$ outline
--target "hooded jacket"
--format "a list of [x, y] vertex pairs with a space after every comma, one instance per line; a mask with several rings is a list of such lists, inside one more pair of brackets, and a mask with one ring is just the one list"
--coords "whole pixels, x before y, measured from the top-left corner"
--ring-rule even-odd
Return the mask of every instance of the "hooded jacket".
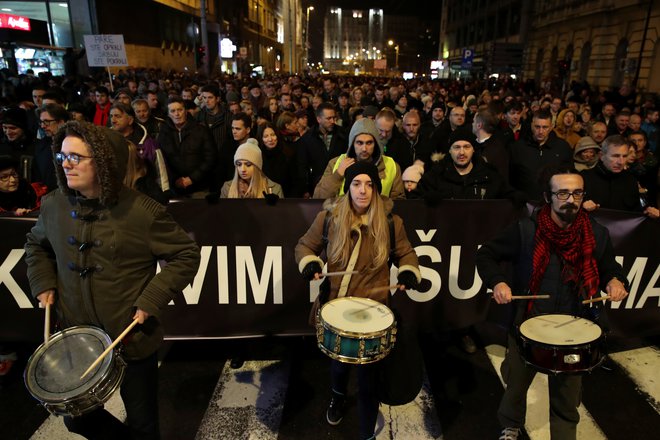
[[377, 166], [383, 185], [383, 190], [381, 194], [392, 199], [398, 199], [405, 198], [405, 192], [401, 175], [401, 168], [394, 160], [384, 154], [383, 147], [376, 129], [374, 121], [368, 118], [363, 118], [355, 123], [350, 130], [349, 139], [349, 146], [346, 153], [339, 156], [329, 161], [322, 178], [316, 186], [313, 197], [326, 199], [335, 197], [340, 194], [340, 191], [343, 187], [344, 177], [339, 174], [337, 170], [339, 165], [344, 158], [347, 157], [357, 160], [357, 156], [353, 144], [356, 137], [361, 134], [370, 134], [375, 140], [374, 150], [371, 159], [372, 163]]
[[[351, 252], [358, 241], [358, 234], [362, 236], [355, 265], [351, 267], [340, 267], [336, 264], [328, 263], [327, 272], [335, 271], [356, 270], [357, 274], [330, 278], [330, 289], [329, 300], [336, 298], [340, 295], [340, 287], [345, 277], [349, 280], [345, 291], [341, 291], [342, 296], [355, 296], [369, 298], [388, 305], [391, 292], [380, 290], [375, 292], [368, 290], [375, 286], [386, 286], [390, 284], [390, 267], [388, 261], [374, 270], [369, 269], [372, 262], [370, 248], [372, 244], [368, 234], [368, 225], [364, 223], [366, 216], [362, 216], [359, 222], [353, 225], [351, 229]], [[322, 268], [325, 263], [318, 257], [325, 249], [323, 238], [323, 229], [326, 216], [331, 214], [335, 208], [339, 199], [331, 199], [324, 203], [324, 209], [318, 214], [309, 229], [299, 241], [295, 249], [295, 258], [301, 273], [305, 266], [312, 262], [318, 262]], [[421, 274], [418, 267], [418, 258], [407, 237], [402, 220], [399, 216], [393, 214], [395, 244], [391, 246], [399, 271], [410, 271], [414, 273], [418, 282], [421, 282]], [[384, 206], [386, 215], [391, 213], [393, 203], [390, 199], [383, 197]], [[328, 242], [333, 241], [335, 233], [334, 225], [330, 222], [328, 228]]]
[[[60, 152], [63, 139], [68, 135], [80, 136], [90, 148], [101, 189], [99, 199], [89, 199], [67, 187], [63, 167], [58, 167], [59, 190], [53, 191], [43, 198], [39, 219], [28, 235], [25, 247], [29, 283], [34, 297], [50, 289], [56, 290], [55, 310], [61, 328], [79, 325], [92, 325], [105, 330], [113, 340], [129, 325], [137, 307], [151, 316], [123, 340], [127, 359], [142, 359], [154, 352], [162, 342], [163, 332], [159, 319], [161, 310], [190, 283], [196, 273], [200, 258], [198, 247], [168, 214], [163, 206], [150, 198], [122, 185], [128, 153], [126, 141], [121, 135], [106, 128], [72, 121], [56, 136], [53, 146], [54, 153]], [[159, 259], [168, 263], [156, 274]]]
[[[587, 136], [580, 139], [576, 145], [573, 156], [574, 162], [574, 166], [576, 170], [581, 171], [592, 168], [598, 163], [599, 159], [597, 154], [600, 150], [600, 148], [591, 137]], [[584, 160], [580, 157], [580, 153], [589, 149], [595, 149], [596, 153], [591, 161]]]
[[557, 118], [556, 126], [554, 130], [555, 134], [561, 139], [563, 139], [568, 143], [571, 148], [574, 148], [581, 137], [578, 133], [574, 131], [573, 127], [566, 127], [563, 121], [565, 115], [569, 112], [573, 112], [576, 122], [577, 120], [577, 115], [572, 110], [568, 109], [563, 109], [559, 114]]

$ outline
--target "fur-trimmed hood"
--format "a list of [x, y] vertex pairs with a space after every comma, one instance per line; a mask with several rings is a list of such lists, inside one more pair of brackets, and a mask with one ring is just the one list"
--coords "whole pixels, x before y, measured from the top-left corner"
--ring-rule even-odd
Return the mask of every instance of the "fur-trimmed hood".
[[[119, 133], [108, 128], [99, 126], [86, 122], [70, 121], [60, 128], [53, 140], [52, 150], [54, 155], [61, 151], [64, 139], [68, 136], [80, 137], [88, 146], [95, 166], [97, 177], [100, 183], [101, 191], [99, 202], [106, 207], [112, 206], [117, 202], [120, 190], [123, 186], [123, 181], [126, 171], [128, 156], [128, 144], [124, 137]], [[62, 166], [56, 164], [56, 174], [59, 188], [65, 194], [77, 196], [77, 192], [68, 187], [66, 177]]]

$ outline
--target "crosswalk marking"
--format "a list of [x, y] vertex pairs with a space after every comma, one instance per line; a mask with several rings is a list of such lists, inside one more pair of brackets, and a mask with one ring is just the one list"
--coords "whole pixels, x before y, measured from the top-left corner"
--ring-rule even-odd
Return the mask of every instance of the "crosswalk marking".
[[[267, 361], [248, 361], [242, 368], [234, 370], [225, 364], [196, 435], [196, 440], [220, 440], [240, 438], [254, 440], [277, 440], [287, 395], [292, 368], [290, 360], [271, 360]], [[377, 439], [392, 439], [439, 440], [443, 438], [442, 431], [429, 382], [425, 380], [422, 390], [413, 402], [405, 405], [393, 407], [381, 405], [376, 429]], [[635, 383], [639, 393], [660, 415], [660, 382], [657, 378], [657, 369], [660, 364], [660, 351], [654, 347], [646, 347], [609, 355]], [[525, 428], [531, 440], [546, 440], [550, 438], [549, 427], [549, 407], [546, 375], [538, 373], [528, 393], [528, 410]], [[69, 439], [83, 439], [67, 431], [62, 418], [50, 415], [30, 438], [34, 440]], [[606, 436], [585, 407], [581, 405], [579, 409], [581, 420], [578, 426], [578, 439], [605, 440]], [[485, 351], [498, 377], [502, 381], [499, 370], [505, 354], [505, 348], [499, 345], [488, 345]], [[115, 392], [105, 405], [107, 410], [121, 420], [125, 420], [125, 412], [119, 393]]]
[[656, 411], [660, 414], [660, 380], [658, 376], [658, 367], [660, 364], [660, 351], [652, 347], [647, 347], [611, 354], [608, 356], [623, 368], [639, 388], [639, 390], [647, 396], [647, 400]]
[[[62, 439], [73, 440], [84, 439], [84, 437], [69, 432], [64, 424], [63, 418], [58, 416], [50, 415], [40, 427], [30, 438], [32, 440], [47, 440]], [[126, 417], [125, 409], [118, 390], [112, 394], [109, 400], [105, 403], [104, 408], [121, 421], [125, 421]]]
[[290, 363], [286, 361], [248, 361], [239, 369], [232, 369], [227, 362], [225, 366], [196, 436], [197, 440], [234, 440], [238, 438], [252, 440], [276, 440], [280, 425], [290, 369]]
[[[527, 410], [525, 428], [531, 440], [550, 440], [549, 417], [549, 400], [547, 375], [543, 374], [537, 374], [529, 389], [527, 399]], [[608, 439], [595, 422], [584, 406], [580, 405], [578, 409], [580, 416], [580, 422], [577, 427], [577, 439], [602, 440]], [[485, 348], [489, 358], [500, 379], [504, 385], [500, 370], [505, 354], [505, 347], [498, 345], [490, 345]]]
[[441, 439], [442, 435], [441, 428], [428, 380], [425, 380], [422, 388], [416, 398], [411, 402], [405, 405], [395, 406], [381, 405], [376, 429], [377, 439], [409, 439], [424, 440]]

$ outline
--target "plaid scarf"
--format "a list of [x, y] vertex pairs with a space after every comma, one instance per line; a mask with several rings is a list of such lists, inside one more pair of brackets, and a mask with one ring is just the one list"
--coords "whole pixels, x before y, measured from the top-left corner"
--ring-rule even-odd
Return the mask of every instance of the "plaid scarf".
[[539, 294], [540, 284], [549, 262], [551, 252], [557, 253], [563, 263], [561, 278], [563, 284], [571, 283], [577, 287], [577, 294], [584, 298], [592, 298], [599, 290], [599, 277], [597, 265], [594, 255], [596, 243], [589, 217], [583, 210], [578, 211], [575, 221], [565, 229], [561, 229], [550, 217], [550, 205], [545, 205], [540, 211], [537, 218], [537, 227], [535, 235], [535, 245], [533, 255], [533, 270], [529, 285], [530, 291], [534, 294]]

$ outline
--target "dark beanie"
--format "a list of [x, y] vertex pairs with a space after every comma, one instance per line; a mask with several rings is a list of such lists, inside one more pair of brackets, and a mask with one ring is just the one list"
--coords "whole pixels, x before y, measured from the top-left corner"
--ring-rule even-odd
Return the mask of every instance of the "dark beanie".
[[27, 130], [27, 112], [23, 109], [19, 107], [11, 107], [6, 109], [2, 117], [1, 123], [9, 125], [13, 125], [24, 130]]
[[376, 187], [380, 194], [382, 190], [382, 186], [377, 167], [371, 163], [358, 161], [351, 165], [345, 170], [344, 181], [344, 192], [346, 195], [349, 191], [350, 184], [355, 177], [362, 174], [367, 174], [371, 178], [372, 182]]
[[451, 133], [449, 140], [449, 146], [453, 145], [456, 141], [466, 141], [472, 144], [474, 148], [476, 143], [476, 139], [470, 128], [463, 126], [459, 127]]

